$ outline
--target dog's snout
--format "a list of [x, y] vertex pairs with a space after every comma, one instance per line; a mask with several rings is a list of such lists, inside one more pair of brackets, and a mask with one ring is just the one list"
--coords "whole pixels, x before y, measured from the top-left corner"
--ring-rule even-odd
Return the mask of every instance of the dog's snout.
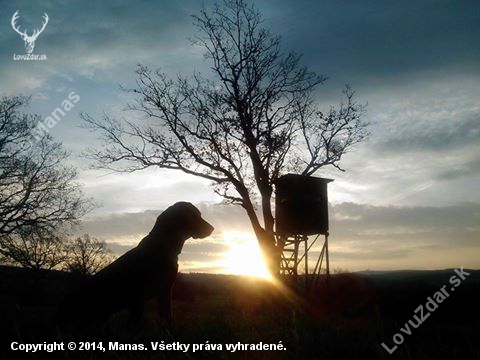
[[210, 224], [208, 222], [204, 222], [206, 223], [206, 228], [207, 236], [208, 236], [214, 231], [214, 227]]
[[213, 232], [214, 228], [213, 226], [204, 220], [202, 218], [202, 223], [198, 233], [193, 237], [196, 238], [203, 238], [207, 237]]

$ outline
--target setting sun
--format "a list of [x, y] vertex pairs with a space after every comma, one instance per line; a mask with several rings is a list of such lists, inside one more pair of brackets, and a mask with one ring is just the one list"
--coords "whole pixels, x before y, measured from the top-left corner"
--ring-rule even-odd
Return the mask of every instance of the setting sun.
[[271, 276], [267, 268], [260, 249], [254, 235], [246, 232], [236, 231], [232, 231], [223, 233], [224, 239], [224, 243], [230, 248], [223, 255], [222, 264], [224, 273], [240, 275], [245, 275], [259, 277], [266, 279], [271, 279]]

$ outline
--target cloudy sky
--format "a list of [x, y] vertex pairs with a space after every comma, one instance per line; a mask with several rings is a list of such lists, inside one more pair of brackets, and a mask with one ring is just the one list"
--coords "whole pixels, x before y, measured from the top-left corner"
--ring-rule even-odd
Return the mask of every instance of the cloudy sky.
[[[415, 268], [480, 267], [480, 2], [476, 0], [368, 1], [346, 0], [336, 1], [264, 0], [254, 2], [264, 15], [266, 27], [281, 35], [283, 47], [303, 54], [303, 63], [316, 72], [327, 75], [330, 79], [318, 89], [317, 96], [321, 105], [327, 107], [338, 102], [343, 84], [348, 83], [356, 90], [359, 101], [368, 104], [366, 119], [372, 123], [370, 139], [345, 157], [342, 163], [345, 173], [326, 169], [317, 175], [336, 179], [330, 186], [331, 226], [331, 267], [353, 270], [377, 270]], [[105, 2], [67, 1], [13, 1], [0, 0], [0, 96], [19, 94], [32, 95], [29, 110], [46, 117], [74, 90], [81, 100], [50, 132], [72, 152], [71, 163], [77, 167], [87, 195], [101, 205], [85, 218], [81, 230], [107, 241], [115, 252], [123, 253], [147, 233], [161, 210], [177, 200], [191, 201], [201, 208], [205, 217], [217, 227], [211, 238], [187, 244], [181, 257], [182, 271], [241, 272], [245, 270], [232, 265], [232, 254], [255, 254], [256, 244], [242, 209], [221, 205], [207, 182], [182, 174], [154, 169], [132, 174], [115, 174], [89, 169], [90, 162], [80, 155], [85, 148], [98, 146], [96, 135], [81, 128], [80, 111], [97, 117], [105, 112], [122, 117], [133, 116], [123, 110], [131, 97], [119, 88], [135, 84], [134, 69], [139, 63], [163, 70], [172, 75], [209, 71], [200, 48], [192, 46], [188, 38], [195, 34], [190, 15], [198, 13], [201, 5], [199, 1], [113, 1]], [[36, 42], [34, 54], [47, 54], [47, 61], [13, 61], [13, 54], [25, 54], [24, 41], [10, 26], [12, 15], [18, 10], [20, 16], [16, 23], [23, 29], [40, 28], [43, 14], [48, 13], [49, 23]]]

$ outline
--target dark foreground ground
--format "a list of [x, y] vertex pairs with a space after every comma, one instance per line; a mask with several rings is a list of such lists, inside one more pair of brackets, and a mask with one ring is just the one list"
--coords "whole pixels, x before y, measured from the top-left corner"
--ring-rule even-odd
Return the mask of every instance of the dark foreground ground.
[[[23, 358], [46, 359], [255, 359], [480, 359], [480, 271], [465, 270], [470, 273], [463, 281], [453, 270], [431, 271], [407, 271], [332, 275], [330, 281], [321, 281], [318, 290], [307, 303], [264, 281], [235, 276], [195, 274], [180, 275], [174, 290], [174, 328], [170, 333], [147, 319], [143, 327], [134, 329], [128, 326], [126, 313], [120, 313], [101, 326], [59, 334], [53, 320], [57, 304], [77, 279], [66, 273], [48, 272], [39, 277], [26, 270], [0, 267], [0, 359]], [[11, 343], [39, 343], [68, 341], [101, 342], [106, 351], [59, 351], [51, 353], [41, 352], [30, 354], [10, 350]], [[125, 351], [108, 349], [109, 341], [122, 343], [150, 345], [150, 341], [190, 344], [222, 344], [222, 350], [203, 350], [185, 353], [174, 351]], [[278, 351], [226, 351], [226, 344], [239, 344], [281, 344], [287, 349]], [[443, 286], [448, 296], [441, 302], [440, 290]], [[429, 297], [437, 300], [437, 305], [427, 303]], [[394, 351], [394, 336], [399, 345]], [[382, 343], [394, 353], [389, 354]]]

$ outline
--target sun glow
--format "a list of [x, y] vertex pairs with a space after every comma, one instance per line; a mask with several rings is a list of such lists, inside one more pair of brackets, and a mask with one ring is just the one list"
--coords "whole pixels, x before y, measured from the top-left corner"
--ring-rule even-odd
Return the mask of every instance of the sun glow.
[[230, 231], [223, 234], [224, 238], [224, 242], [230, 249], [223, 254], [222, 264], [224, 273], [240, 275], [245, 275], [258, 277], [270, 280], [271, 276], [267, 268], [256, 238], [251, 233], [236, 231]]

